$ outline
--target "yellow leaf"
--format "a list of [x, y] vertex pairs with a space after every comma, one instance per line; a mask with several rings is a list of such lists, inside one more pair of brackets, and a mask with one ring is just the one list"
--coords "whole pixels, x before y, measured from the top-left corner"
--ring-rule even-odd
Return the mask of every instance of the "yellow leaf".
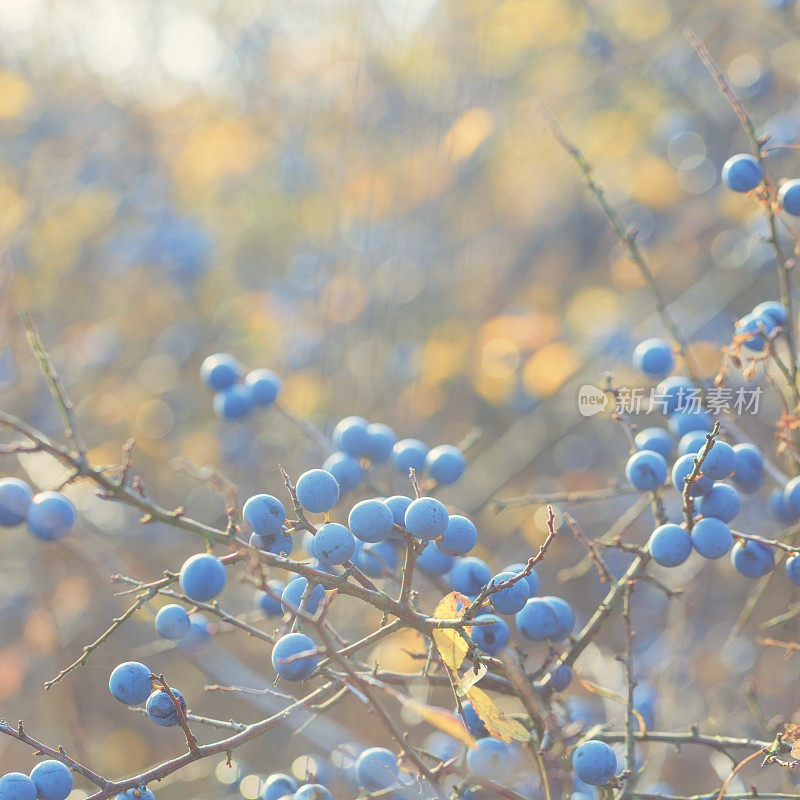
[[476, 748], [475, 740], [458, 717], [448, 710], [435, 706], [426, 705], [410, 698], [406, 698], [401, 701], [404, 706], [417, 713], [427, 722], [445, 733], [449, 736], [465, 744], [470, 748]]
[[481, 663], [476, 673], [474, 669], [468, 670], [460, 679], [457, 686], [457, 691], [460, 696], [465, 696], [473, 686], [477, 683], [484, 677], [488, 670], [488, 669], [485, 663]]
[[514, 740], [524, 742], [530, 740], [530, 732], [517, 720], [505, 714], [484, 691], [473, 686], [467, 693], [467, 697], [476, 713], [483, 722], [491, 736], [509, 742]]
[[[433, 629], [432, 636], [434, 641], [444, 663], [453, 671], [457, 671], [461, 665], [468, 651], [468, 644], [458, 630], [451, 628]], [[434, 613], [434, 619], [459, 619], [470, 604], [468, 598], [457, 592], [451, 592], [440, 601]], [[471, 634], [472, 626], [465, 626], [464, 633]]]

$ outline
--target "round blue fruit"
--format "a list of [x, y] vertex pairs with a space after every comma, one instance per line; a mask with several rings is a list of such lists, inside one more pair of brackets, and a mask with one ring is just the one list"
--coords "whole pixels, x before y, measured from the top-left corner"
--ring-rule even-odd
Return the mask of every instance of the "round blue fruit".
[[364, 478], [364, 471], [358, 459], [350, 454], [339, 451], [330, 455], [323, 463], [322, 468], [333, 475], [339, 485], [340, 491], [343, 494], [354, 490], [360, 485]]
[[784, 211], [793, 216], [800, 216], [800, 180], [796, 179], [786, 181], [781, 186], [778, 193], [778, 200]]
[[625, 471], [628, 481], [637, 489], [641, 491], [652, 491], [662, 486], [667, 477], [668, 467], [666, 460], [660, 453], [649, 450], [643, 450], [635, 453], [630, 457], [626, 465]]
[[348, 525], [354, 536], [363, 542], [375, 543], [386, 539], [393, 530], [394, 522], [394, 514], [386, 503], [377, 499], [368, 499], [355, 504], [348, 515]]
[[178, 647], [187, 651], [197, 651], [207, 644], [211, 636], [210, 626], [208, 621], [201, 613], [194, 613], [189, 615], [190, 625], [190, 629], [177, 643]]
[[27, 511], [27, 523], [32, 534], [43, 541], [55, 541], [63, 538], [68, 535], [74, 525], [76, 517], [76, 512], [72, 503], [65, 495], [55, 491], [46, 491], [33, 496]]
[[395, 495], [385, 499], [385, 504], [389, 507], [393, 514], [394, 524], [403, 528], [405, 527], [405, 514], [412, 501], [409, 497], [401, 495]]
[[462, 556], [468, 553], [477, 543], [477, 529], [472, 521], [461, 515], [450, 515], [447, 525], [441, 540], [437, 541], [437, 546], [442, 553], [454, 556]]
[[350, 560], [355, 550], [355, 540], [353, 535], [347, 527], [338, 523], [326, 523], [319, 528], [313, 539], [314, 554], [321, 562], [331, 565], [341, 565]]
[[443, 575], [449, 571], [455, 562], [455, 557], [441, 552], [437, 543], [429, 540], [421, 553], [416, 558], [416, 566], [424, 572], [430, 575]]
[[280, 616], [284, 613], [280, 598], [285, 588], [285, 584], [281, 581], [273, 579], [267, 582], [270, 592], [259, 589], [255, 590], [253, 601], [255, 607], [259, 609], [268, 617]]
[[485, 562], [475, 557], [467, 556], [457, 560], [450, 571], [450, 581], [453, 589], [468, 596], [475, 596], [491, 579], [491, 570]]
[[463, 715], [468, 730], [473, 737], [479, 738], [488, 736], [488, 732], [484, 723], [478, 715], [469, 701], [464, 701], [462, 704]]
[[727, 188], [738, 193], [747, 193], [759, 186], [763, 179], [763, 168], [757, 159], [749, 154], [737, 154], [728, 159], [723, 166], [721, 174], [722, 181]]
[[[299, 576], [288, 582], [281, 596], [282, 603], [285, 611], [291, 613], [296, 613], [296, 609], [300, 609], [302, 598], [307, 586], [307, 579], [303, 576]], [[304, 607], [307, 614], [314, 615], [318, 609], [325, 596], [325, 589], [319, 584], [313, 585], [313, 587]]]
[[139, 662], [130, 661], [119, 664], [112, 672], [109, 679], [109, 688], [112, 695], [121, 702], [127, 705], [138, 705], [146, 701], [152, 691], [151, 670], [145, 665]]
[[560, 625], [553, 606], [542, 598], [533, 598], [528, 600], [524, 607], [515, 615], [516, 626], [525, 637], [534, 641], [541, 641], [552, 637], [560, 631]]
[[749, 578], [759, 578], [769, 573], [774, 568], [774, 554], [772, 548], [759, 542], [747, 540], [743, 542], [739, 541], [733, 547], [731, 554], [731, 561], [738, 572]]
[[215, 391], [221, 391], [235, 384], [239, 379], [243, 371], [240, 363], [232, 356], [226, 353], [216, 353], [205, 358], [200, 367], [200, 377], [209, 388]]
[[225, 567], [217, 557], [208, 553], [199, 553], [186, 560], [182, 566], [179, 575], [179, 583], [184, 593], [189, 599], [201, 602], [205, 602], [213, 599], [219, 595], [225, 585], [227, 576]]
[[492, 780], [499, 778], [506, 772], [510, 758], [510, 753], [508, 745], [500, 740], [489, 736], [476, 740], [476, 746], [467, 751], [466, 763], [470, 772], [480, 777]]
[[415, 439], [403, 439], [395, 444], [391, 457], [392, 464], [406, 477], [408, 477], [410, 469], [414, 469], [417, 475], [423, 472], [428, 452], [427, 446], [419, 440]]
[[293, 681], [302, 681], [308, 678], [316, 669], [318, 662], [316, 647], [312, 639], [304, 634], [298, 632], [287, 634], [278, 639], [273, 648], [271, 658], [273, 666], [280, 677]]
[[796, 585], [800, 585], [800, 557], [798, 554], [794, 554], [786, 560], [785, 565], [786, 571], [790, 581]]
[[332, 793], [323, 785], [318, 783], [310, 783], [302, 786], [294, 793], [293, 800], [334, 800]]
[[37, 794], [36, 786], [29, 776], [19, 772], [11, 772], [4, 775], [0, 778], [0, 800], [36, 800]]
[[405, 527], [416, 538], [429, 540], [438, 538], [444, 535], [449, 521], [449, 514], [444, 504], [432, 497], [421, 497], [411, 502], [405, 514]]
[[389, 426], [382, 423], [372, 423], [367, 426], [368, 441], [366, 453], [367, 457], [374, 463], [379, 463], [387, 461], [391, 457], [394, 446], [397, 441], [395, 433]]
[[553, 596], [544, 596], [541, 599], [548, 604], [553, 611], [557, 621], [557, 630], [549, 637], [555, 641], [560, 641], [568, 637], [574, 628], [575, 622], [575, 617], [573, 609], [568, 602], [561, 598]]
[[[686, 487], [685, 479], [690, 477], [694, 471], [695, 467], [695, 459], [698, 458], [697, 453], [687, 453], [676, 460], [672, 469], [672, 482], [676, 490], [682, 495]], [[701, 472], [694, 480], [691, 485], [689, 492], [690, 496], [697, 497], [709, 493], [713, 487], [713, 481], [709, 478], [704, 476]]]
[[476, 614], [475, 620], [490, 620], [492, 625], [473, 625], [471, 637], [481, 651], [488, 655], [493, 656], [505, 647], [509, 641], [510, 631], [508, 624], [500, 617], [489, 613]]
[[669, 342], [658, 338], [649, 338], [638, 344], [633, 353], [633, 364], [636, 369], [651, 377], [662, 378], [670, 373], [674, 366], [674, 355], [672, 347]]
[[357, 416], [349, 416], [338, 422], [333, 431], [332, 439], [337, 449], [357, 457], [365, 456], [368, 451], [370, 440], [368, 429], [369, 423], [364, 418]]
[[[764, 301], [755, 307], [752, 312], [753, 315], [760, 317], [768, 316], [772, 318], [776, 325], [785, 326], [788, 317], [788, 313], [785, 305], [778, 301]], [[799, 184], [800, 181], [794, 181]]]
[[711, 416], [708, 412], [699, 410], [685, 410], [683, 411], [677, 411], [670, 417], [668, 425], [670, 429], [676, 437], [682, 437], [689, 432], [698, 431], [711, 431], [713, 426], [713, 421]]
[[357, 541], [357, 548], [353, 560], [357, 567], [369, 577], [378, 578], [389, 576], [396, 572], [398, 565], [398, 559], [396, 549], [390, 540], [374, 543], [366, 543], [362, 545]]
[[674, 375], [666, 378], [657, 385], [656, 391], [666, 414], [672, 414], [678, 411], [684, 410], [693, 402], [693, 398], [698, 396], [698, 390], [690, 379], [684, 376]]
[[314, 513], [326, 512], [333, 508], [339, 500], [340, 488], [334, 476], [325, 470], [321, 469], [312, 469], [302, 474], [297, 480], [296, 489], [297, 498], [301, 506], [308, 511]]
[[689, 454], [695, 455], [702, 451], [707, 443], [707, 439], [706, 432], [699, 430], [691, 431], [682, 436], [679, 442], [678, 449], [678, 456]]
[[768, 501], [768, 508], [774, 517], [783, 522], [792, 522], [798, 519], [800, 515], [794, 511], [787, 501], [784, 489], [774, 489], [770, 494]]
[[38, 763], [31, 772], [30, 777], [36, 787], [38, 800], [65, 800], [73, 788], [73, 776], [71, 770], [63, 763], [54, 759], [50, 759]]
[[460, 449], [451, 445], [440, 445], [433, 448], [428, 452], [425, 463], [425, 468], [430, 477], [441, 485], [447, 485], [455, 483], [463, 474], [466, 464], [464, 456]]
[[738, 320], [735, 326], [735, 335], [748, 337], [743, 342], [743, 346], [748, 349], [755, 352], [762, 352], [766, 343], [766, 339], [775, 330], [777, 326], [773, 318], [767, 315], [761, 316], [757, 316], [753, 314], [748, 314]]
[[182, 606], [177, 604], [168, 604], [160, 609], [157, 614], [155, 620], [155, 625], [156, 631], [160, 637], [170, 640], [176, 640], [187, 634], [190, 628], [190, 622], [188, 614]]
[[[156, 690], [149, 697], [146, 704], [146, 712], [148, 717], [162, 727], [173, 727], [179, 724], [180, 719], [178, 711], [168, 693], [162, 690]], [[177, 690], [171, 688], [172, 693], [175, 697], [185, 714], [187, 708], [185, 700], [182, 694]]]
[[674, 447], [674, 440], [671, 434], [666, 429], [658, 427], [649, 427], [638, 432], [634, 438], [634, 443], [638, 450], [650, 450], [660, 453], [665, 459], [669, 458]]
[[714, 559], [719, 558], [728, 553], [733, 545], [733, 536], [727, 523], [714, 517], [704, 517], [693, 524], [691, 535], [691, 540], [694, 548], [703, 558]]
[[723, 480], [732, 474], [736, 466], [736, 453], [733, 448], [728, 443], [717, 440], [705, 456], [702, 466], [702, 473], [714, 481]]
[[[520, 579], [508, 587], [500, 590], [490, 596], [490, 602], [495, 611], [501, 614], [515, 614], [523, 608], [529, 597], [528, 585], [524, 579]], [[503, 583], [514, 577], [515, 573], [500, 573], [491, 580], [490, 586]]]
[[363, 751], [356, 760], [355, 765], [356, 776], [360, 784], [371, 791], [380, 791], [396, 784], [398, 780], [399, 770], [397, 756], [386, 748], [374, 747]]
[[797, 476], [788, 481], [783, 491], [783, 496], [786, 509], [792, 514], [793, 519], [800, 516], [800, 476]]
[[289, 534], [282, 531], [274, 536], [263, 536], [259, 534], [253, 533], [249, 540], [249, 545], [263, 551], [273, 553], [277, 555], [289, 555], [292, 551], [294, 547], [294, 542], [293, 537]]
[[261, 368], [250, 371], [245, 377], [244, 384], [249, 391], [252, 402], [255, 405], [266, 407], [274, 403], [277, 398], [281, 388], [281, 380], [277, 374], [268, 369]]
[[617, 764], [617, 756], [613, 749], [607, 744], [598, 740], [590, 740], [578, 746], [574, 751], [572, 761], [574, 770], [578, 778], [589, 785], [596, 786], [608, 783], [616, 774]]
[[276, 773], [269, 776], [265, 781], [261, 796], [261, 800], [278, 800], [289, 795], [293, 795], [298, 788], [297, 783], [290, 775], [280, 773]]
[[732, 521], [737, 515], [741, 508], [741, 499], [739, 494], [731, 485], [724, 483], [714, 483], [711, 490], [698, 501], [697, 508], [700, 514], [706, 517], [715, 517], [726, 522]]
[[562, 663], [553, 669], [550, 674], [550, 684], [556, 692], [562, 692], [568, 687], [572, 679], [572, 672], [570, 667], [566, 664]]
[[692, 539], [685, 529], [674, 523], [666, 523], [656, 528], [650, 536], [648, 546], [650, 554], [657, 563], [665, 567], [675, 567], [685, 562], [691, 553], [692, 545]]
[[0, 527], [10, 527], [18, 525], [25, 521], [33, 495], [32, 491], [28, 484], [19, 479], [11, 477], [0, 479]]
[[764, 476], [764, 463], [763, 456], [759, 448], [749, 443], [741, 443], [733, 447], [736, 458], [736, 464], [732, 480], [744, 491], [753, 491], [760, 487]]
[[214, 394], [213, 405], [214, 412], [218, 418], [225, 420], [232, 420], [244, 418], [252, 412], [252, 399], [248, 388], [239, 384], [233, 385]]
[[249, 498], [245, 503], [242, 510], [242, 518], [252, 531], [263, 536], [274, 536], [281, 532], [286, 516], [284, 507], [280, 500], [269, 494], [258, 494]]
[[[529, 591], [529, 597], [533, 597], [538, 593], [539, 587], [539, 578], [534, 568], [525, 577], [526, 582], [528, 583]], [[511, 572], [516, 574], [527, 570], [527, 564], [519, 563], [511, 564], [504, 569], [503, 572]]]

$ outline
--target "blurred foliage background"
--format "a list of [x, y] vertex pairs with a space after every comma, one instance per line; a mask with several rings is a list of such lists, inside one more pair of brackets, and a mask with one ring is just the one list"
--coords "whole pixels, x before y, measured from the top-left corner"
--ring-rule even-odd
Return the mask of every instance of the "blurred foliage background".
[[[628, 448], [623, 434], [609, 418], [582, 419], [575, 410], [575, 387], [613, 370], [621, 384], [636, 384], [629, 356], [639, 338], [663, 334], [646, 290], [567, 160], [539, 120], [532, 99], [546, 102], [592, 163], [610, 198], [645, 247], [706, 377], [715, 373], [735, 319], [778, 290], [756, 205], [719, 187], [719, 166], [747, 144], [737, 121], [681, 33], [689, 25], [705, 39], [763, 131], [782, 144], [800, 136], [800, 19], [791, 4], [750, 0], [648, 2], [644, 0], [300, 0], [282, 1], [0, 0], [0, 116], [0, 388], [3, 408], [58, 436], [59, 418], [25, 343], [17, 311], [30, 308], [67, 385], [94, 463], [118, 463], [123, 441], [136, 437], [135, 467], [156, 499], [212, 524], [224, 519], [224, 497], [190, 465], [215, 468], [235, 482], [240, 500], [261, 489], [280, 493], [279, 462], [296, 474], [324, 457], [289, 418], [272, 409], [239, 424], [217, 422], [196, 370], [207, 353], [228, 350], [250, 367], [268, 366], [284, 378], [283, 406], [327, 432], [344, 414], [360, 414], [430, 443], [457, 443], [478, 431], [466, 477], [442, 496], [480, 521], [480, 552], [496, 567], [526, 558], [543, 536], [543, 511], [531, 507], [496, 516], [486, 509], [491, 496], [602, 486], [620, 476]], [[220, 632], [213, 649], [183, 654], [153, 644], [152, 608], [62, 684], [42, 695], [41, 683], [72, 660], [124, 605], [106, 578], [117, 571], [147, 580], [178, 566], [199, 544], [160, 526], [139, 526], [135, 515], [76, 485], [67, 490], [81, 512], [80, 531], [68, 542], [46, 547], [12, 531], [0, 543], [0, 713], [113, 775], [127, 774], [178, 750], [180, 735], [158, 729], [118, 707], [105, 689], [109, 668], [128, 658], [147, 658], [183, 690], [195, 711], [250, 720], [258, 713], [247, 701], [202, 692], [204, 683], [248, 681], [266, 660], [263, 650], [236, 633]], [[666, 615], [664, 595], [641, 588], [640, 664], [682, 702], [667, 703], [660, 729], [702, 721], [734, 735], [760, 729], [739, 693], [744, 673], [770, 678], [759, 690], [766, 718], [799, 702], [793, 665], [739, 637], [733, 626], [747, 590], [725, 562]], [[308, 738], [271, 737], [242, 752], [246, 772], [284, 769], [304, 751], [327, 757], [331, 744], [309, 729]], [[544, 586], [589, 613], [604, 592], [594, 578], [559, 585], [558, 571], [581, 557], [567, 537], [541, 571]], [[714, 778], [707, 754], [686, 754], [691, 771], [666, 752], [667, 776], [681, 790], [701, 791]], [[574, 510], [587, 533], [599, 536], [631, 503], [626, 497]], [[227, 790], [205, 782], [216, 764], [200, 764], [155, 793], [175, 797]], [[63, 477], [49, 459], [8, 459], [4, 469], [50, 489]], [[608, 686], [621, 678], [607, 650], [587, 652], [585, 673]], [[776, 409], [767, 398], [761, 416], [740, 422], [769, 451]], [[763, 490], [742, 513], [742, 524], [769, 535]], [[773, 176], [797, 177], [798, 156], [787, 150], [769, 156]], [[2, 739], [3, 768], [29, 769], [26, 749]], [[248, 587], [233, 586], [224, 600], [236, 612], [250, 607]], [[792, 600], [778, 590], [765, 598], [763, 619]], [[643, 542], [651, 525], [646, 515], [628, 535]], [[405, 664], [397, 642], [381, 658]], [[405, 482], [388, 472], [380, 478], [401, 491]], [[351, 705], [343, 723], [364, 725]]]

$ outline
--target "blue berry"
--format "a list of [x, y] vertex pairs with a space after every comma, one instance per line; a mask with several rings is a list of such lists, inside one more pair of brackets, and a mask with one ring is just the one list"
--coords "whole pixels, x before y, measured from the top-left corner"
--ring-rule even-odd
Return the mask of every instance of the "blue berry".
[[272, 404], [277, 398], [281, 388], [281, 380], [277, 374], [270, 370], [261, 368], [253, 370], [248, 373], [245, 378], [244, 383], [249, 391], [253, 404], [266, 407]]
[[405, 526], [405, 513], [412, 501], [411, 498], [401, 495], [396, 495], [387, 498], [384, 502], [391, 509], [393, 516], [394, 524], [404, 528]]
[[424, 443], [416, 439], [405, 439], [400, 441], [394, 446], [391, 458], [392, 463], [403, 475], [407, 477], [410, 469], [414, 469], [417, 476], [424, 470], [428, 449]]
[[449, 571], [455, 562], [455, 557], [450, 555], [443, 554], [440, 550], [437, 543], [429, 541], [416, 559], [416, 566], [424, 572], [430, 575], [443, 575]]
[[674, 447], [674, 440], [672, 436], [666, 429], [658, 427], [650, 427], [640, 431], [635, 435], [634, 440], [635, 446], [640, 450], [650, 450], [660, 453], [665, 459], [669, 458]]
[[37, 794], [36, 786], [29, 776], [19, 772], [11, 772], [4, 775], [0, 778], [0, 800], [36, 800]]
[[[156, 690], [148, 697], [146, 705], [146, 712], [148, 717], [162, 727], [173, 727], [179, 724], [179, 714], [171, 698], [165, 691], [160, 690]], [[184, 712], [185, 714], [187, 708], [185, 700], [182, 694], [177, 689], [170, 689]]]
[[50, 759], [38, 763], [31, 772], [30, 777], [36, 787], [38, 800], [65, 800], [73, 788], [73, 776], [71, 770], [63, 763], [54, 759]]
[[293, 681], [302, 681], [308, 678], [317, 667], [318, 661], [316, 646], [311, 638], [301, 633], [289, 633], [278, 639], [273, 648], [271, 658], [273, 666], [280, 677]]
[[687, 407], [698, 394], [698, 390], [690, 379], [679, 375], [674, 375], [666, 378], [657, 385], [656, 392], [662, 402], [666, 414], [672, 414]]
[[447, 526], [441, 539], [437, 542], [437, 546], [442, 553], [454, 556], [462, 556], [469, 552], [475, 545], [477, 541], [477, 529], [472, 521], [461, 515], [450, 515]]
[[188, 614], [184, 608], [177, 604], [168, 604], [161, 608], [158, 612], [155, 619], [155, 625], [158, 635], [169, 640], [178, 640], [190, 630], [190, 622]]
[[617, 756], [613, 749], [607, 744], [598, 740], [590, 740], [578, 746], [573, 753], [572, 762], [575, 773], [583, 782], [593, 786], [598, 786], [607, 783], [614, 777], [617, 767]]
[[248, 416], [252, 410], [252, 400], [249, 389], [242, 385], [236, 384], [214, 394], [213, 406], [214, 412], [219, 419], [228, 420], [239, 419]]
[[198, 651], [210, 640], [211, 634], [208, 620], [201, 613], [194, 613], [189, 615], [190, 625], [189, 631], [180, 639], [177, 642], [178, 647], [187, 651]]
[[[787, 310], [784, 304], [778, 301], [765, 301], [756, 306], [751, 313], [755, 316], [762, 317], [767, 316], [771, 317], [775, 324], [782, 326], [786, 325], [788, 314]], [[800, 181], [793, 182], [800, 184]]]
[[668, 424], [670, 429], [676, 437], [682, 437], [689, 432], [698, 431], [711, 431], [713, 425], [713, 421], [711, 416], [708, 412], [699, 410], [676, 411], [670, 418]]
[[477, 739], [475, 748], [468, 750], [466, 760], [468, 770], [477, 776], [491, 780], [501, 777], [506, 771], [510, 757], [509, 747], [504, 741], [490, 737]]
[[759, 186], [763, 179], [763, 169], [760, 163], [754, 156], [747, 154], [737, 154], [728, 159], [723, 166], [721, 175], [722, 181], [728, 189], [740, 193], [747, 193]]
[[[538, 593], [539, 587], [539, 579], [535, 570], [532, 570], [525, 578], [529, 588], [529, 597], [533, 597]], [[511, 572], [516, 574], [527, 570], [527, 564], [519, 563], [508, 565], [502, 572]]]
[[357, 457], [363, 456], [367, 453], [370, 442], [367, 420], [357, 416], [348, 416], [336, 424], [332, 435], [332, 439], [337, 449]]
[[75, 509], [72, 503], [65, 495], [55, 491], [47, 491], [35, 495], [31, 501], [27, 511], [27, 523], [32, 534], [43, 541], [53, 541], [61, 539], [68, 535], [74, 525], [76, 517]]
[[146, 700], [152, 691], [151, 670], [140, 662], [130, 661], [119, 664], [112, 672], [109, 679], [109, 688], [112, 695], [121, 702], [127, 705], [138, 705]]
[[737, 336], [746, 336], [742, 343], [745, 348], [755, 352], [762, 352], [765, 346], [765, 339], [775, 330], [777, 326], [773, 318], [769, 315], [757, 316], [754, 314], [748, 314], [738, 320], [735, 326], [735, 332]]
[[372, 423], [367, 426], [368, 441], [366, 454], [373, 463], [378, 463], [387, 461], [390, 457], [397, 440], [394, 431], [387, 425], [380, 423]]
[[466, 464], [464, 456], [460, 449], [451, 445], [439, 445], [428, 452], [425, 463], [425, 468], [429, 475], [438, 483], [442, 485], [448, 485], [456, 482], [463, 474]]
[[528, 600], [525, 606], [516, 614], [515, 619], [517, 627], [526, 638], [536, 641], [547, 639], [552, 637], [560, 631], [559, 621], [556, 615], [554, 607], [543, 598], [533, 598]]
[[562, 663], [551, 671], [550, 684], [556, 692], [562, 692], [568, 687], [572, 679], [572, 673], [570, 667], [566, 664]]
[[292, 777], [286, 774], [276, 773], [269, 776], [265, 781], [261, 796], [261, 800], [278, 800], [289, 795], [293, 795], [298, 788], [297, 783]]
[[449, 520], [449, 514], [445, 506], [439, 501], [431, 497], [421, 497], [411, 502], [405, 514], [405, 527], [415, 537], [421, 539], [437, 539], [445, 533]]
[[351, 455], [340, 451], [332, 454], [323, 462], [322, 468], [333, 475], [339, 485], [341, 494], [354, 490], [360, 485], [364, 478], [364, 471], [358, 459]]
[[385, 748], [373, 747], [365, 750], [360, 754], [355, 763], [356, 776], [360, 784], [371, 791], [379, 791], [390, 787], [397, 783], [399, 772], [398, 762], [395, 754]]
[[561, 598], [553, 596], [544, 596], [541, 599], [548, 604], [553, 611], [557, 621], [557, 630], [549, 637], [555, 641], [560, 641], [568, 637], [575, 625], [575, 615], [569, 603]]
[[508, 642], [510, 634], [509, 626], [501, 617], [487, 613], [476, 614], [475, 620], [492, 620], [492, 625], [473, 625], [471, 637], [481, 651], [492, 656], [504, 648]]
[[699, 430], [691, 431], [682, 436], [679, 442], [678, 449], [678, 456], [689, 454], [695, 455], [702, 451], [707, 442], [706, 432]]
[[759, 542], [748, 540], [735, 544], [731, 552], [731, 560], [735, 568], [744, 576], [750, 578], [759, 578], [769, 573], [774, 566], [774, 554], [772, 548]]
[[332, 474], [322, 469], [312, 469], [302, 474], [297, 480], [296, 489], [297, 498], [301, 506], [308, 511], [314, 513], [326, 512], [333, 508], [338, 501], [340, 493], [339, 485]]
[[691, 534], [692, 546], [703, 558], [714, 559], [719, 558], [728, 553], [733, 544], [733, 536], [727, 523], [714, 517], [704, 517], [693, 524]]
[[374, 543], [386, 539], [393, 530], [394, 522], [394, 516], [392, 511], [385, 502], [377, 499], [367, 499], [356, 504], [351, 510], [348, 517], [348, 525], [354, 536], [364, 542]]
[[252, 531], [263, 536], [274, 536], [281, 532], [286, 517], [284, 505], [279, 500], [270, 494], [258, 494], [249, 498], [245, 503], [242, 510], [242, 518]]
[[450, 581], [453, 589], [468, 596], [475, 596], [491, 579], [491, 571], [487, 564], [479, 558], [469, 556], [457, 559], [450, 572]]
[[357, 567], [368, 576], [376, 578], [386, 577], [395, 573], [398, 565], [397, 553], [392, 543], [388, 540], [375, 543], [368, 543], [358, 546], [361, 542], [357, 542], [357, 549], [353, 560]]
[[800, 514], [800, 475], [788, 481], [783, 492], [785, 507], [796, 519]]
[[11, 477], [0, 479], [0, 527], [10, 527], [18, 525], [25, 520], [33, 495], [31, 488], [22, 480]]
[[469, 701], [464, 701], [461, 706], [464, 714], [464, 721], [466, 722], [467, 728], [473, 737], [479, 738], [489, 736], [484, 723], [478, 715]]
[[355, 550], [355, 540], [353, 535], [347, 527], [338, 523], [328, 523], [321, 526], [313, 538], [314, 554], [322, 562], [326, 564], [339, 565], [349, 561]]
[[[695, 467], [695, 459], [698, 457], [696, 453], [688, 453], [677, 459], [673, 466], [672, 473], [672, 482], [676, 490], [682, 495], [686, 486], [685, 481], [693, 472]], [[704, 476], [701, 472], [695, 479], [691, 485], [690, 490], [690, 496], [697, 497], [709, 493], [713, 487], [713, 481], [709, 478]]]
[[794, 554], [787, 559], [785, 563], [786, 571], [790, 581], [796, 585], [800, 585], [800, 557], [798, 554]]
[[732, 479], [741, 490], [747, 492], [755, 491], [763, 484], [764, 474], [764, 464], [762, 452], [754, 445], [747, 443], [741, 443], [733, 447], [736, 457], [736, 464]]
[[259, 550], [272, 553], [279, 555], [289, 555], [292, 551], [294, 547], [294, 541], [291, 535], [282, 531], [278, 534], [274, 536], [263, 536], [259, 534], [253, 533], [249, 540], [249, 545]]
[[[523, 608], [528, 599], [528, 587], [527, 582], [523, 579], [519, 579], [514, 584], [495, 593], [490, 596], [490, 600], [491, 604], [496, 611], [501, 614], [515, 614]], [[505, 582], [514, 577], [514, 573], [499, 573], [492, 580], [490, 585], [497, 585]]]
[[665, 567], [675, 567], [685, 562], [691, 553], [692, 545], [692, 540], [686, 530], [673, 523], [666, 523], [656, 528], [650, 536], [648, 546], [650, 554], [657, 563]]
[[706, 517], [715, 517], [725, 522], [729, 522], [734, 519], [741, 509], [741, 498], [737, 491], [727, 483], [714, 483], [712, 489], [698, 501], [697, 508], [700, 514]]
[[652, 491], [662, 486], [667, 477], [668, 469], [667, 462], [661, 454], [650, 450], [643, 450], [635, 453], [628, 460], [625, 471], [628, 481], [637, 489], [641, 491]]
[[636, 369], [651, 377], [662, 378], [671, 372], [674, 366], [674, 355], [671, 345], [666, 340], [655, 338], [650, 338], [641, 342], [635, 349], [633, 355], [633, 364]]
[[200, 366], [200, 376], [209, 388], [215, 391], [223, 390], [235, 384], [239, 379], [243, 371], [240, 363], [231, 355], [224, 353], [219, 353], [207, 356]]
[[186, 560], [182, 566], [179, 575], [180, 585], [184, 593], [189, 599], [201, 602], [211, 600], [218, 596], [224, 587], [227, 577], [225, 567], [219, 559], [212, 554], [201, 553], [193, 556]]
[[733, 448], [725, 442], [717, 440], [711, 449], [707, 454], [702, 465], [702, 473], [708, 477], [715, 481], [727, 478], [732, 474], [736, 466], [736, 453]]
[[[295, 613], [301, 606], [301, 601], [307, 585], [307, 579], [303, 576], [299, 576], [288, 582], [281, 596], [282, 603], [285, 611], [291, 613]], [[318, 609], [325, 596], [325, 589], [319, 584], [315, 584], [308, 598], [304, 607], [305, 612], [310, 615], [314, 615]]]
[[315, 783], [310, 783], [302, 786], [294, 793], [293, 800], [333, 800], [333, 796], [327, 788], [321, 784]]
[[285, 588], [285, 584], [278, 580], [271, 580], [266, 583], [272, 592], [268, 593], [259, 589], [255, 591], [253, 600], [255, 607], [261, 610], [267, 617], [280, 616], [283, 614], [283, 608], [279, 598], [280, 598]]
[[[785, 522], [792, 522], [796, 520], [800, 517], [800, 512], [795, 512], [789, 504], [784, 490], [780, 489], [774, 489], [770, 494], [768, 501], [768, 506], [771, 513], [779, 520]], [[797, 490], [797, 496], [796, 501], [800, 501], [800, 490]]]
[[796, 179], [786, 181], [781, 186], [778, 193], [778, 200], [784, 211], [793, 216], [800, 216], [800, 180]]

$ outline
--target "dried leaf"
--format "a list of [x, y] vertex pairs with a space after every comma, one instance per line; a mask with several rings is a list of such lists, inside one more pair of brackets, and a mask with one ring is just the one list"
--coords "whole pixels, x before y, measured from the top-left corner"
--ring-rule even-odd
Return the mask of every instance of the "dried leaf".
[[459, 681], [457, 687], [458, 694], [463, 697], [468, 693], [470, 689], [486, 675], [488, 669], [485, 663], [481, 663], [476, 673], [475, 670], [470, 670], [463, 675]]
[[473, 686], [467, 693], [467, 697], [476, 713], [483, 722], [491, 736], [507, 742], [516, 741], [524, 742], [530, 740], [530, 732], [517, 720], [505, 714], [484, 691]]
[[[461, 665], [468, 651], [468, 644], [458, 630], [451, 628], [433, 629], [432, 636], [434, 641], [444, 663], [453, 671], [457, 671]], [[469, 598], [457, 592], [451, 592], [440, 601], [434, 613], [434, 619], [459, 619], [470, 604]], [[464, 633], [471, 634], [472, 626], [465, 626]]]
[[800, 759], [800, 742], [795, 742], [792, 747], [791, 753], [792, 759]]

